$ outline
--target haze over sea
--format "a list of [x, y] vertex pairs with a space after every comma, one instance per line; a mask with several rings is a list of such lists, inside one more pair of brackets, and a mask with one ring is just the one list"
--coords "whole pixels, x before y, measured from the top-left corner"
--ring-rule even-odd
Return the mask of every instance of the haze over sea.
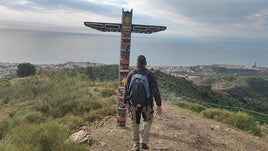
[[[63, 63], [69, 61], [75, 61], [92, 62], [110, 64], [119, 64], [120, 40], [120, 33], [107, 35], [102, 33], [98, 34], [92, 34], [36, 31], [24, 30], [0, 30], [1, 51], [0, 62], [17, 62], [15, 63], [28, 62], [38, 64]], [[268, 61], [267, 57], [268, 51], [268, 44], [262, 41], [252, 43], [249, 39], [244, 39], [243, 41], [234, 39], [209, 39], [205, 37], [201, 38], [170, 38], [151, 35], [142, 35], [132, 34], [131, 53], [131, 61], [130, 65], [135, 65], [135, 59], [140, 54], [144, 54], [148, 60], [148, 65], [158, 65], [162, 66], [171, 65], [184, 65], [188, 66], [197, 65], [222, 64], [231, 64], [252, 66], [256, 60], [258, 66], [268, 66]]]

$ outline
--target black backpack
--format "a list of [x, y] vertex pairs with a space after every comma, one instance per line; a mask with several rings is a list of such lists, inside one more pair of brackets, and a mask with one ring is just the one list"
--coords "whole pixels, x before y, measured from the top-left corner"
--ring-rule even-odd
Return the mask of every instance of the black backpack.
[[136, 107], [141, 107], [148, 106], [150, 103], [151, 93], [149, 87], [149, 83], [147, 75], [151, 72], [149, 71], [148, 70], [145, 74], [141, 74], [136, 71], [134, 71], [134, 73], [132, 76], [131, 81], [130, 83], [128, 92], [129, 92], [131, 106], [132, 105]]

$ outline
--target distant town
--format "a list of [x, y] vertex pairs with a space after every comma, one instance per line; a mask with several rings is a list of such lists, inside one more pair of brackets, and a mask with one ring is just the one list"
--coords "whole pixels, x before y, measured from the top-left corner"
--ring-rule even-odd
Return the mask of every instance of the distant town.
[[[200, 78], [200, 76], [207, 76], [219, 74], [224, 74], [222, 73], [229, 74], [237, 75], [242, 74], [250, 74], [254, 76], [254, 74], [265, 71], [265, 73], [268, 72], [268, 68], [266, 67], [259, 67], [255, 64], [252, 66], [236, 65], [232, 65], [217, 64], [213, 65], [209, 65], [187, 66], [148, 66], [149, 69], [159, 70], [166, 73], [176, 76], [185, 78], [190, 79]], [[33, 64], [37, 70], [37, 72], [41, 70], [48, 70], [48, 71], [64, 69], [79, 68], [77, 67], [85, 68], [91, 66], [91, 67], [105, 65], [105, 64], [96, 63], [88, 62], [65, 62], [67, 63], [57, 64]], [[2, 62], [0, 62], [0, 78], [9, 78], [16, 77], [17, 73], [16, 72], [18, 63]], [[267, 76], [266, 73], [265, 76]]]

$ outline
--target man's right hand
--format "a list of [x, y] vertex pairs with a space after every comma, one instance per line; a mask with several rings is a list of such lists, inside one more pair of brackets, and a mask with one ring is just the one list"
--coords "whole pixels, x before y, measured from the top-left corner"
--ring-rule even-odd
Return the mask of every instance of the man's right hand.
[[157, 114], [160, 115], [162, 114], [162, 108], [163, 107], [159, 106], [157, 108]]

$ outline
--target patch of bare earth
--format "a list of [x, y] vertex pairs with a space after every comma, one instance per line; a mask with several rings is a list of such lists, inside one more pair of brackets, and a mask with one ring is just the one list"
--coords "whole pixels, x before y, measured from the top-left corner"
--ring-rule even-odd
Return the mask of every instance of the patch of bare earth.
[[[231, 126], [200, 117], [192, 113], [176, 108], [167, 102], [163, 102], [163, 115], [155, 117], [151, 131], [150, 143], [149, 144], [150, 150], [173, 151], [227, 151], [268, 151], [268, 143], [262, 139], [251, 135]], [[117, 128], [116, 125], [115, 117], [107, 117], [102, 120], [97, 122], [86, 131], [90, 134], [90, 150], [99, 151], [124, 151], [131, 150], [133, 143], [131, 137], [131, 126], [130, 119], [127, 119], [127, 123], [125, 128]]]

